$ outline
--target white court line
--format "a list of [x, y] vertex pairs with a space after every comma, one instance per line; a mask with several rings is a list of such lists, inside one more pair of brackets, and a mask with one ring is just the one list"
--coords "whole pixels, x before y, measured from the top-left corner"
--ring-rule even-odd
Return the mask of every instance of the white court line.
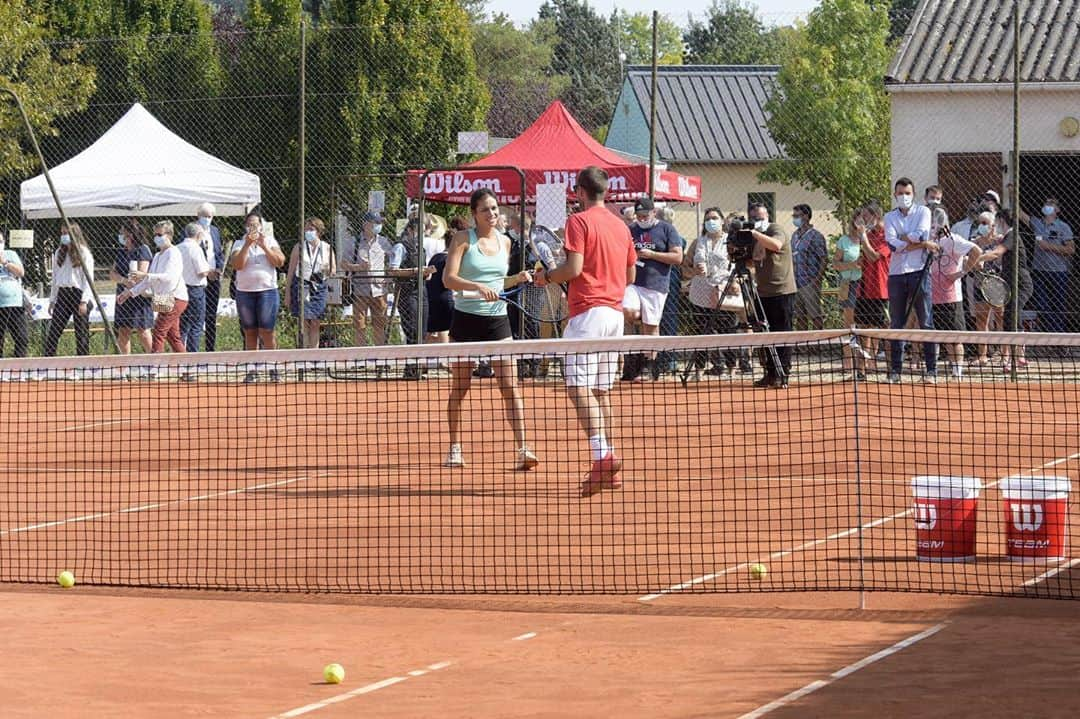
[[[909, 509], [833, 534], [821, 539], [812, 540], [792, 548], [775, 552], [763, 559], [757, 559], [732, 566], [673, 585], [659, 591], [641, 596], [638, 601], [647, 602], [656, 600], [668, 594], [675, 593], [747, 568], [758, 562], [778, 559], [831, 541], [849, 536], [858, 532], [887, 524], [910, 515], [914, 509]], [[1080, 451], [1064, 457], [1055, 459], [1026, 471], [1032, 472], [1053, 467], [1080, 457]], [[983, 489], [989, 489], [997, 486], [1006, 477], [1002, 477], [984, 485]], [[1024, 586], [1031, 586], [1039, 582], [1030, 579], [1031, 584], [1025, 582]], [[1047, 573], [1047, 579], [1057, 573]], [[1063, 571], [1066, 567], [1060, 567], [1057, 571]]]
[[193, 496], [171, 501], [141, 505], [106, 512], [84, 515], [19, 527], [11, 529], [0, 530], [0, 537], [20, 533], [59, 526], [96, 520], [116, 515], [142, 512], [187, 503], [191, 503], [287, 485], [327, 475], [323, 474], [309, 476], [303, 476], [271, 483], [263, 483], [235, 489], [201, 495]]
[[533, 638], [537, 636], [537, 632], [528, 632], [512, 638], [511, 641], [522, 641], [527, 640]]
[[137, 422], [140, 422], [144, 420], [127, 418], [129, 419], [123, 419], [71, 426], [63, 428], [60, 432], [68, 432], [107, 426]]
[[418, 677], [451, 666], [452, 662], [444, 661], [429, 665], [424, 669], [409, 671], [407, 676], [397, 676], [362, 686], [356, 689], [276, 715], [271, 719], [289, 719], [322, 709], [337, 703], [407, 681], [411, 677]]
[[866, 657], [831, 674], [825, 679], [815, 681], [776, 700], [760, 707], [739, 717], [739, 719], [756, 719], [775, 710], [786, 706], [868, 666], [903, 650], [937, 633], [945, 628], [946, 624], [942, 623], [934, 626], [899, 642], [887, 648]]
[[1034, 586], [1047, 579], [1051, 578], [1064, 571], [1080, 563], [1080, 558], [1076, 558], [1047, 571], [1023, 583], [1023, 586], [1028, 587]]

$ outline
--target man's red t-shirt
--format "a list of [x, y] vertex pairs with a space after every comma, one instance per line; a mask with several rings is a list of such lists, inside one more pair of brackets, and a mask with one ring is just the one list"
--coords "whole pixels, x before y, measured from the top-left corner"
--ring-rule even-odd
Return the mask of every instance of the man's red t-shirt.
[[621, 310], [626, 284], [626, 268], [635, 264], [637, 258], [630, 232], [624, 221], [602, 206], [595, 206], [587, 210], [570, 216], [566, 222], [564, 248], [567, 253], [573, 252], [583, 255], [582, 273], [568, 284], [568, 314], [572, 317], [595, 307], [605, 306]]
[[873, 262], [863, 257], [862, 266], [863, 274], [858, 286], [858, 298], [869, 299], [888, 299], [888, 276], [891, 253], [891, 249], [885, 238], [884, 229], [880, 226], [867, 231], [867, 238], [872, 248], [881, 256]]

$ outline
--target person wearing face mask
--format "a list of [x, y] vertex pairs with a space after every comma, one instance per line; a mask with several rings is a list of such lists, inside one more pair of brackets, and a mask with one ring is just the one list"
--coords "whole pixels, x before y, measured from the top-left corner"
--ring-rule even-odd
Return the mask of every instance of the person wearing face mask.
[[66, 227], [61, 227], [59, 246], [52, 256], [52, 280], [50, 296], [50, 321], [45, 342], [44, 355], [51, 357], [56, 355], [59, 339], [69, 320], [74, 322], [77, 355], [84, 356], [89, 354], [89, 307], [92, 297], [90, 281], [93, 276], [94, 266], [93, 257], [85, 241], [80, 227], [75, 222]]
[[225, 266], [225, 260], [219, 227], [212, 223], [217, 210], [212, 203], [206, 202], [200, 205], [197, 211], [197, 222], [207, 234], [200, 239], [199, 244], [211, 269], [206, 277], [205, 294], [204, 351], [215, 352], [216, 344], [217, 316], [221, 286], [221, 279]]
[[[234, 243], [230, 263], [235, 271], [233, 282], [236, 286], [236, 302], [239, 321], [244, 337], [245, 350], [256, 350], [260, 347], [268, 350], [277, 348], [275, 329], [280, 302], [276, 270], [284, 265], [285, 257], [277, 241], [264, 233], [261, 214], [252, 211], [245, 219], [245, 233], [243, 239]], [[254, 382], [257, 378], [253, 372], [245, 376], [245, 382]], [[278, 379], [276, 370], [271, 370], [271, 380]]]
[[386, 344], [388, 323], [387, 300], [388, 280], [385, 273], [388, 259], [392, 251], [392, 243], [382, 235], [383, 219], [377, 212], [367, 211], [362, 218], [362, 229], [359, 236], [345, 238], [342, 248], [340, 266], [342, 270], [350, 273], [349, 286], [353, 311], [354, 345], [361, 346], [368, 344], [367, 317], [370, 312], [372, 331], [372, 343], [376, 345]]
[[0, 356], [2, 356], [5, 335], [10, 333], [14, 346], [14, 357], [26, 357], [28, 346], [27, 314], [24, 307], [22, 280], [25, 273], [23, 265], [17, 253], [5, 247], [4, 236], [0, 232]]
[[936, 209], [943, 206], [943, 191], [938, 185], [929, 185], [924, 192], [924, 202], [928, 209], [932, 212]]
[[[751, 233], [755, 241], [754, 260], [756, 264], [756, 276], [755, 281], [763, 310], [771, 332], [791, 331], [797, 293], [791, 242], [779, 224], [770, 222], [768, 210], [763, 204], [755, 203], [749, 207], [748, 219], [753, 225]], [[791, 346], [778, 346], [775, 353], [763, 352], [762, 361], [765, 367], [765, 375], [753, 384], [757, 387], [787, 388], [791, 369]]]
[[[933, 318], [931, 308], [931, 275], [926, 270], [929, 255], [939, 249], [930, 236], [932, 220], [930, 210], [925, 206], [916, 205], [914, 198], [914, 182], [903, 176], [894, 184], [895, 209], [886, 214], [884, 221], [886, 240], [892, 250], [889, 271], [888, 288], [891, 329], [902, 329], [907, 325], [909, 313], [913, 310], [922, 329], [933, 329]], [[900, 383], [906, 342], [894, 339], [891, 343], [890, 371], [888, 377], [890, 383]], [[934, 343], [923, 342], [925, 369], [923, 381], [933, 384], [937, 379], [936, 358], [938, 349]]]
[[327, 306], [328, 288], [326, 278], [334, 274], [335, 264], [329, 244], [321, 239], [325, 233], [325, 223], [317, 217], [311, 217], [305, 223], [303, 245], [299, 242], [292, 248], [287, 274], [288, 293], [285, 298], [286, 306], [294, 317], [299, 317], [301, 285], [304, 293], [304, 315], [302, 335], [302, 346], [314, 348], [319, 346], [321, 321], [325, 314]]
[[[1000, 274], [1002, 269], [998, 253], [990, 254], [1000, 244], [1001, 238], [996, 229], [996, 213], [986, 210], [977, 215], [974, 227], [974, 240], [983, 253], [978, 266]], [[973, 287], [975, 329], [980, 332], [999, 331], [1003, 330], [1003, 309], [989, 304], [978, 288]], [[977, 347], [978, 355], [972, 363], [977, 366], [990, 365], [989, 345], [983, 344]]]
[[[653, 201], [647, 197], [636, 201], [634, 209], [636, 220], [630, 230], [638, 256], [635, 282], [627, 286], [623, 302], [623, 309], [629, 330], [640, 322], [643, 335], [658, 336], [664, 308], [670, 287], [672, 267], [683, 262], [683, 241], [673, 226], [658, 219]], [[659, 379], [660, 369], [655, 360], [655, 352], [645, 355], [628, 355], [625, 359], [623, 381], [640, 381], [642, 371], [648, 366], [652, 379]]]
[[[725, 229], [720, 208], [713, 207], [705, 211], [701, 236], [692, 242], [683, 265], [689, 265], [690, 282], [689, 297], [693, 310], [693, 326], [696, 334], [717, 334], [734, 332], [736, 325], [736, 314], [723, 306], [722, 292], [729, 291], [731, 300], [741, 302], [739, 285], [736, 281], [729, 284], [729, 279], [734, 268], [727, 253], [728, 234]], [[738, 355], [736, 351], [710, 352], [699, 350], [694, 353], [691, 362], [696, 380], [698, 370], [711, 361], [711, 366], [704, 373], [727, 379], [733, 379]]]
[[[200, 223], [190, 223], [185, 227], [183, 240], [178, 246], [183, 262], [183, 273], [188, 295], [188, 303], [180, 321], [180, 330], [187, 352], [199, 352], [199, 344], [205, 324], [207, 278], [213, 269], [203, 249], [204, 244], [209, 244], [207, 232]], [[190, 379], [192, 375], [185, 375]]]
[[821, 305], [821, 291], [828, 255], [827, 245], [824, 236], [812, 224], [812, 210], [809, 205], [801, 204], [792, 208], [793, 222], [796, 229], [791, 239], [792, 252], [797, 292], [793, 324], [794, 329], [807, 329], [822, 330], [824, 317]]
[[[146, 243], [146, 232], [137, 219], [132, 217], [122, 222], [117, 234], [117, 250], [115, 262], [110, 271], [110, 279], [117, 283], [116, 293], [118, 297], [125, 289], [124, 283], [132, 271], [147, 272], [153, 255]], [[139, 338], [143, 352], [150, 352], [152, 344], [151, 329], [155, 323], [150, 298], [142, 295], [133, 297], [122, 305], [117, 305], [115, 309], [114, 322], [120, 354], [130, 354], [133, 333]]]
[[[962, 287], [961, 278], [978, 266], [982, 251], [977, 244], [951, 232], [946, 211], [939, 204], [932, 212], [932, 234], [941, 248], [936, 260], [930, 268], [932, 291], [932, 310], [935, 329], [946, 331], [962, 331], [966, 329], [962, 304]], [[942, 351], [948, 353], [953, 378], [962, 378], [964, 370], [964, 351], [961, 343], [942, 345]]]
[[[1009, 288], [1013, 287], [1015, 278], [1018, 294], [1016, 306], [1022, 311], [1033, 293], [1033, 281], [1027, 265], [1025, 248], [1023, 242], [1018, 241], [1012, 214], [1008, 209], [1001, 209], [995, 216], [989, 235], [993, 240], [992, 245], [982, 258], [986, 264], [998, 264], [1001, 269], [1001, 277]], [[1021, 329], [1018, 324], [1018, 318], [1014, 313], [1014, 303], [1011, 297], [1003, 309], [1002, 318], [1004, 331], [1010, 332]], [[1002, 370], [1009, 373], [1012, 369], [1011, 345], [1002, 345]], [[1021, 344], [1016, 350], [1016, 367], [1023, 368], [1028, 365], [1024, 354], [1024, 348]], [[1014, 269], [1014, 252], [1017, 253], [1018, 273]]]
[[171, 307], [155, 307], [157, 314], [152, 332], [152, 353], [162, 353], [167, 342], [173, 352], [182, 353], [186, 350], [180, 331], [180, 319], [187, 306], [188, 292], [184, 279], [184, 261], [180, 249], [173, 245], [174, 229], [171, 221], [162, 221], [155, 224], [153, 242], [158, 251], [153, 258], [147, 272], [132, 271], [123, 283], [129, 288], [117, 296], [117, 305], [122, 305], [133, 298], [149, 292], [155, 305], [165, 298], [172, 298]]
[[[854, 316], [856, 325], [861, 328], [884, 329], [888, 327], [888, 272], [891, 259], [891, 249], [885, 239], [884, 229], [881, 224], [882, 216], [881, 208], [875, 200], [862, 208], [856, 217], [855, 226], [860, 244], [862, 274], [857, 284], [855, 310]], [[865, 337], [862, 344], [866, 354], [864, 367], [867, 372], [876, 370], [878, 347], [877, 338]], [[857, 358], [863, 353], [856, 353]]]
[[1075, 249], [1073, 232], [1070, 226], [1060, 218], [1060, 204], [1055, 198], [1049, 197], [1044, 200], [1040, 217], [1032, 217], [1021, 210], [1018, 214], [1021, 222], [1030, 226], [1035, 236], [1035, 242], [1031, 271], [1034, 289], [1035, 306], [1038, 311], [1041, 329], [1047, 332], [1065, 332], [1067, 327], [1066, 311], [1071, 309], [1068, 294], [1070, 268]]

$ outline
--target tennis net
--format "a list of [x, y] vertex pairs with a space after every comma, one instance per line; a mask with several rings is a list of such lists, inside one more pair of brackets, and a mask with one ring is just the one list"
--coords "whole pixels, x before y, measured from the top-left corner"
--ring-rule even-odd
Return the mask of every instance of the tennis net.
[[[0, 582], [48, 582], [65, 568], [89, 584], [278, 591], [401, 593], [637, 593], [648, 599], [676, 592], [887, 590], [1076, 598], [1077, 546], [1066, 526], [1077, 518], [1069, 490], [1080, 460], [1080, 339], [1064, 335], [1004, 335], [838, 330], [828, 332], [576, 341], [567, 340], [215, 354], [9, 360], [0, 361], [5, 476], [0, 493]], [[623, 369], [644, 366], [643, 381], [614, 381], [605, 440], [622, 460], [619, 489], [607, 464], [590, 476], [595, 458], [564, 378], [613, 360]], [[889, 358], [877, 351], [895, 339], [940, 342], [942, 357], [936, 382], [924, 381], [919, 352], [902, 355], [899, 382], [889, 382]], [[781, 344], [792, 348], [788, 388], [754, 388], [762, 357]], [[451, 457], [447, 408], [456, 374], [471, 385], [461, 404], [460, 456]], [[540, 464], [524, 471], [516, 425]], [[975, 364], [981, 344], [993, 362]], [[579, 404], [588, 409], [589, 390], [577, 390]]]

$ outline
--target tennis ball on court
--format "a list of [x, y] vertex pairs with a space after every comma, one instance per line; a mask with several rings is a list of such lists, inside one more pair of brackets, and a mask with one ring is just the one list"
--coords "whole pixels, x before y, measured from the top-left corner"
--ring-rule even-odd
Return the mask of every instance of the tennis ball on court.
[[59, 573], [57, 580], [60, 586], [64, 588], [72, 588], [75, 584], [75, 575], [71, 572], [66, 570]]
[[339, 663], [331, 663], [326, 666], [323, 671], [323, 675], [326, 682], [332, 684], [339, 684], [344, 680], [345, 674], [344, 668]]
[[764, 579], [768, 572], [767, 568], [764, 564], [758, 563], [754, 563], [749, 568], [751, 578], [759, 581]]

